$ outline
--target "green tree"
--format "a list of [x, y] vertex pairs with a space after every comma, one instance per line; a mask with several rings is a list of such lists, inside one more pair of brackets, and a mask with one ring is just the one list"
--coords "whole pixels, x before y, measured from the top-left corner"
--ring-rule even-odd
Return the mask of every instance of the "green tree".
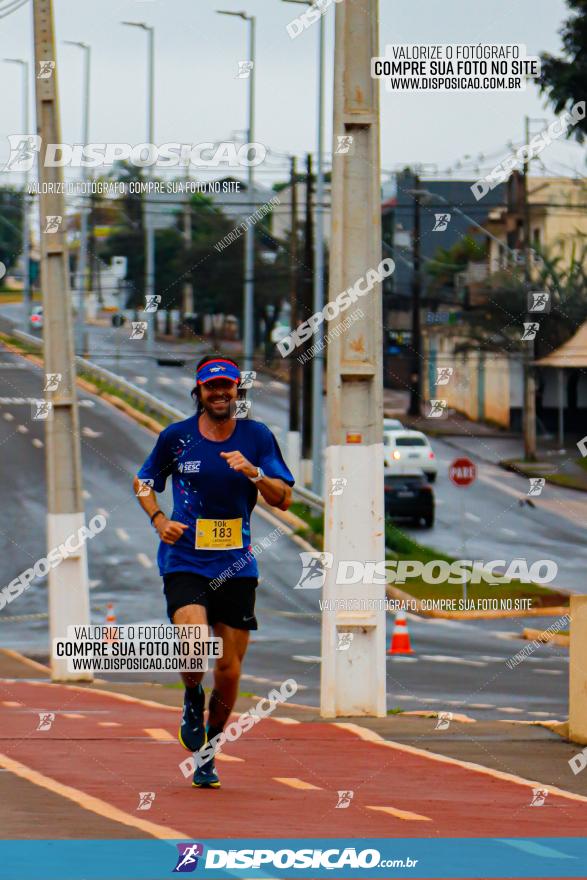
[[[587, 0], [567, 0], [567, 4], [572, 13], [564, 23], [560, 31], [563, 45], [563, 57], [558, 57], [545, 52], [541, 56], [542, 70], [539, 82], [542, 91], [547, 94], [557, 113], [579, 101], [584, 101], [587, 94]], [[587, 134], [587, 116], [568, 131], [581, 143]]]
[[[581, 324], [587, 320], [587, 242], [583, 241], [575, 245], [569, 262], [564, 264], [560, 257], [549, 257], [547, 253], [541, 253], [542, 262], [538, 276], [532, 284], [534, 289], [550, 291], [550, 314], [535, 314], [540, 326], [535, 342], [536, 358], [546, 355], [569, 339]], [[528, 320], [527, 295], [522, 269], [495, 273], [488, 281], [488, 292], [485, 305], [463, 313], [463, 320], [468, 328], [469, 340], [461, 348], [481, 347], [486, 350], [521, 351], [526, 343], [521, 342], [522, 323]]]
[[8, 270], [16, 263], [22, 251], [22, 193], [12, 188], [1, 188], [0, 193], [0, 260]]

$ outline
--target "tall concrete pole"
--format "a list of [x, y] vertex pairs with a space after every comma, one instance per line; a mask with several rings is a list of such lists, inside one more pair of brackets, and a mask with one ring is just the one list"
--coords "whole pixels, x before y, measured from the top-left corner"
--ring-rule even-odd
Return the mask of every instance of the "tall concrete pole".
[[[384, 561], [382, 354], [382, 285], [375, 283], [373, 289], [350, 307], [337, 323], [360, 308], [364, 315], [329, 343], [327, 378], [328, 400], [324, 548], [333, 558], [326, 557], [323, 599], [366, 599], [366, 610], [335, 610], [322, 612], [321, 715], [326, 717], [363, 715], [384, 716], [386, 712], [384, 585], [345, 585], [337, 582], [338, 563], [344, 560]], [[335, 5], [334, 136], [352, 136], [353, 149], [347, 154], [333, 152], [330, 270], [329, 302], [381, 263], [380, 160], [379, 137], [379, 84], [370, 77], [371, 58], [378, 55], [378, 0], [355, 0]], [[331, 479], [347, 480], [340, 494], [330, 495]], [[337, 651], [339, 641], [351, 637], [350, 647]]]
[[[150, 205], [150, 197], [148, 193], [145, 201], [146, 245], [146, 274], [145, 295], [151, 301], [156, 292], [155, 283], [155, 230], [153, 209]], [[148, 142], [154, 144], [154, 27], [145, 27], [148, 33], [149, 44], [148, 65]], [[154, 390], [156, 312], [151, 308], [147, 313], [148, 326], [147, 331], [147, 353], [149, 360], [149, 368], [148, 373], [151, 390]], [[153, 166], [151, 166], [149, 177], [153, 178]]]
[[[145, 237], [145, 297], [151, 301], [155, 293], [155, 231], [153, 209], [154, 202], [148, 192], [143, 197], [143, 221]], [[155, 80], [154, 67], [155, 56], [154, 43], [154, 27], [148, 25], [143, 22], [135, 22], [123, 21], [123, 25], [140, 28], [148, 33], [147, 85], [147, 140], [149, 144], [154, 144], [154, 84]], [[149, 385], [153, 391], [155, 368], [155, 340], [156, 312], [151, 308], [146, 312], [147, 328], [147, 337], [146, 352], [148, 364], [147, 372]], [[153, 179], [153, 166], [150, 167], [146, 175], [148, 181]]]
[[[24, 331], [29, 332], [29, 320], [31, 309], [30, 262], [30, 212], [28, 188], [29, 184], [29, 170], [25, 171], [22, 205], [22, 237], [23, 247], [22, 251], [23, 271], [23, 301], [22, 322]], [[20, 65], [22, 72], [22, 114], [23, 124], [22, 133], [28, 135], [30, 122], [29, 113], [29, 63], [21, 59], [7, 58], [3, 61]]]
[[[298, 264], [298, 230], [297, 207], [297, 180], [296, 157], [292, 155], [291, 160], [290, 185], [291, 192], [290, 247], [290, 326], [294, 329], [298, 324], [299, 269]], [[289, 362], [289, 431], [297, 433], [300, 428], [300, 366], [296, 357], [290, 357]]]
[[[254, 344], [254, 225], [250, 222], [246, 227], [245, 242], [245, 274], [244, 297], [244, 370], [253, 370]], [[255, 16], [244, 16], [249, 23], [249, 59], [252, 63], [249, 78], [248, 135], [249, 144], [253, 142], [254, 138], [255, 106], [255, 23]], [[254, 173], [253, 165], [248, 165], [247, 186], [251, 213], [255, 211], [254, 202]]]
[[[314, 292], [313, 313], [320, 312], [324, 305], [324, 178], [323, 155], [324, 125], [324, 42], [325, 18], [323, 14], [320, 18], [318, 41], [318, 90], [317, 113], [317, 155], [315, 245], [314, 266]], [[324, 354], [319, 350], [312, 361], [312, 457], [313, 461], [312, 476], [312, 487], [315, 494], [322, 495], [323, 487], [323, 402]], [[319, 344], [323, 336], [323, 325], [319, 323], [314, 341]]]
[[[60, 167], [45, 167], [42, 148], [39, 153], [41, 272], [44, 313], [44, 367], [46, 372], [61, 375], [56, 391], [46, 391], [47, 400], [53, 405], [46, 423], [46, 467], [48, 502], [47, 527], [48, 549], [57, 548], [71, 535], [75, 536], [74, 545], [79, 543], [76, 532], [86, 524], [83, 509], [80, 440], [75, 378], [71, 301], [65, 225], [65, 205], [62, 193], [63, 172]], [[43, 145], [62, 142], [60, 130], [52, 0], [33, 0], [37, 133], [41, 136]], [[88, 625], [90, 620], [88, 577], [85, 542], [81, 542], [80, 548], [48, 572], [49, 622], [50, 646], [54, 638], [64, 638], [68, 625]], [[51, 658], [52, 680], [89, 680], [91, 675], [67, 673], [66, 660]], [[56, 227], [57, 231], [45, 232]]]
[[[245, 370], [252, 370], [254, 353], [254, 225], [248, 223], [245, 233], [245, 245], [243, 323], [243, 362]], [[256, 18], [244, 12], [237, 12], [225, 10], [217, 10], [218, 14], [240, 18], [249, 23], [249, 43], [248, 52], [251, 65], [249, 72], [248, 105], [248, 122], [247, 135], [249, 144], [254, 141], [255, 108]], [[251, 213], [255, 211], [254, 200], [254, 171], [253, 166], [249, 165], [247, 171], [247, 189], [249, 197], [248, 201]]]
[[[523, 370], [524, 380], [523, 423], [524, 451], [524, 460], [530, 462], [535, 461], [537, 448], [536, 435], [536, 382], [534, 362], [535, 356], [535, 340], [525, 341]], [[524, 278], [525, 296], [531, 288], [530, 258], [531, 244], [530, 246], [531, 232], [529, 192], [529, 157], [524, 161], [523, 184]], [[529, 143], [530, 133], [530, 121], [527, 115], [525, 121], [525, 143]], [[529, 314], [527, 319], [532, 320], [535, 316]]]
[[[87, 335], [85, 326], [86, 318], [86, 281], [88, 257], [88, 216], [90, 209], [90, 194], [86, 192], [89, 175], [89, 169], [83, 165], [81, 174], [82, 188], [80, 218], [80, 243], [79, 256], [76, 277], [77, 305], [76, 340], [76, 348], [79, 354], [87, 356]], [[91, 52], [90, 46], [82, 42], [70, 41], [63, 41], [67, 44], [80, 47], [84, 52], [83, 97], [83, 144], [87, 145], [89, 141], [90, 95], [90, 74]]]

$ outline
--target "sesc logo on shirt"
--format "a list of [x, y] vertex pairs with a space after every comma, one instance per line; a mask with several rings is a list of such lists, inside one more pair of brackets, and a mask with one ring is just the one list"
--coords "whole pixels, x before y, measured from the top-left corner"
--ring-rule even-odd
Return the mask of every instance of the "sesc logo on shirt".
[[188, 461], [184, 462], [180, 462], [178, 466], [178, 471], [184, 474], [199, 473], [200, 469], [201, 461]]

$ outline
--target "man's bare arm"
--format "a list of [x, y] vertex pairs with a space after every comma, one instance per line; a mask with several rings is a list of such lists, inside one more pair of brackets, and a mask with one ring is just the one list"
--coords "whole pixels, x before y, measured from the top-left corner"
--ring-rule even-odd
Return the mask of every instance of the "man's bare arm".
[[[156, 529], [161, 540], [165, 543], [170, 544], [174, 544], [188, 527], [188, 525], [168, 519], [162, 511], [153, 519], [152, 524]], [[142, 508], [149, 517], [151, 519], [157, 510], [160, 510], [156, 494], [151, 487], [146, 485], [139, 477], [135, 477], [133, 484], [134, 491]]]

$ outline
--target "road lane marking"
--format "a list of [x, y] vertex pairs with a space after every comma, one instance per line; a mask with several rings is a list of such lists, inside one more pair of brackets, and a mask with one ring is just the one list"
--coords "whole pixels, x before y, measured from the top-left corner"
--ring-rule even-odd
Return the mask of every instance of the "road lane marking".
[[538, 673], [554, 675], [562, 675], [564, 671], [560, 670], [554, 670], [534, 667], [531, 671]]
[[103, 722], [98, 722], [98, 726], [111, 728], [112, 727], [119, 727], [123, 726], [120, 723], [116, 722], [107, 722], [101, 721]]
[[144, 376], [140, 376], [138, 375], [133, 378], [135, 378], [135, 382], [141, 385], [147, 384], [148, 380], [148, 378]]
[[273, 717], [272, 720], [277, 723], [288, 725], [296, 725], [301, 723], [299, 720], [288, 717]]
[[83, 498], [87, 500], [91, 499], [91, 495], [88, 490], [84, 489], [82, 492]]
[[144, 732], [149, 736], [154, 739], [161, 742], [165, 742], [176, 741], [176, 737], [166, 730], [158, 728], [143, 728]]
[[215, 760], [227, 762], [243, 762], [244, 764], [244, 759], [236, 756], [230, 755], [221, 752], [215, 754]]
[[124, 528], [118, 528], [115, 530], [116, 534], [121, 541], [125, 541], [126, 542], [130, 541], [130, 537], [128, 533]]
[[2, 705], [9, 708], [18, 707], [20, 707], [24, 705], [23, 703], [14, 701], [2, 701]]
[[332, 725], [354, 734], [360, 739], [395, 751], [408, 753], [434, 762], [448, 764], [483, 775], [522, 786], [526, 788], [539, 788], [548, 790], [552, 794], [570, 800], [587, 803], [587, 796], [568, 791], [545, 783], [527, 779], [516, 775], [452, 757], [442, 755], [402, 743], [386, 740], [374, 731], [351, 722], [331, 722]]
[[513, 537], [517, 537], [517, 532], [513, 530], [508, 528], [502, 527], [501, 529], [502, 533], [506, 534], [509, 536]]
[[470, 660], [458, 657], [454, 657], [449, 655], [420, 655], [420, 659], [432, 662], [449, 663], [472, 666], [483, 667], [488, 666], [487, 662], [482, 661]]
[[144, 568], [149, 569], [153, 567], [152, 563], [148, 556], [144, 553], [139, 553], [136, 557], [138, 561]]
[[14, 416], [12, 413], [8, 412], [7, 412], [3, 414], [4, 419], [8, 421], [12, 421], [14, 420]]
[[467, 511], [465, 514], [465, 517], [470, 520], [474, 522], [481, 522], [481, 518], [475, 514], [472, 513]]
[[496, 711], [512, 714], [523, 714], [524, 710], [514, 707], [496, 707]]
[[24, 425], [21, 424], [17, 426], [17, 431], [22, 434], [25, 434], [29, 432], [29, 428]]
[[321, 663], [321, 657], [312, 655], [292, 655], [292, 659], [304, 663]]
[[136, 817], [100, 799], [73, 787], [59, 782], [5, 755], [0, 753], [0, 766], [21, 778], [73, 802], [82, 808], [115, 822], [138, 829], [158, 839], [189, 839], [189, 835], [184, 831], [161, 825]]
[[84, 426], [81, 432], [82, 436], [90, 439], [94, 439], [103, 436], [102, 432], [97, 432], [88, 426]]
[[44, 445], [43, 441], [37, 438], [33, 438], [32, 441], [32, 445], [36, 447], [37, 448], [42, 448]]
[[298, 778], [292, 777], [273, 777], [274, 781], [279, 782], [289, 787], [300, 790], [324, 790], [319, 787]]
[[429, 817], [408, 811], [400, 810], [392, 807], [384, 806], [373, 806], [367, 805], [365, 809], [383, 812], [403, 820], [410, 821], [431, 821], [433, 820]]
[[62, 716], [66, 718], [73, 719], [85, 719], [86, 717], [85, 715], [77, 713], [62, 713]]

